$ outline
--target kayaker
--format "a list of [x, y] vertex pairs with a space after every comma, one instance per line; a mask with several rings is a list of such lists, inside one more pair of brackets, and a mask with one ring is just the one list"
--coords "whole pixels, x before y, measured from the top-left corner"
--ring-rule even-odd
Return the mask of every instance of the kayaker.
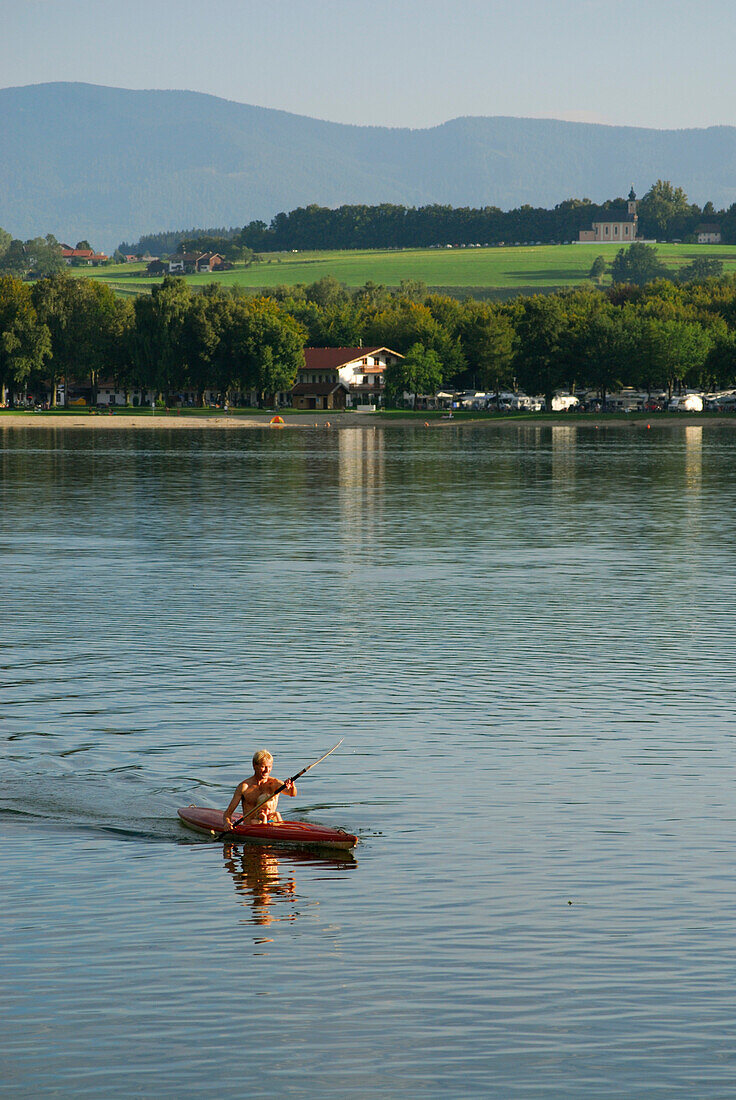
[[[243, 814], [254, 807], [266, 794], [276, 791], [281, 785], [281, 781], [271, 776], [271, 770], [273, 766], [273, 756], [266, 750], [257, 750], [252, 759], [254, 774], [239, 784], [223, 816], [224, 822], [228, 829], [232, 827], [232, 815], [240, 802]], [[277, 809], [279, 795], [275, 795], [260, 808], [258, 812], [247, 820], [254, 823], [263, 823], [282, 822], [283, 818]], [[291, 797], [297, 796], [297, 788], [290, 779], [285, 782], [284, 792]]]

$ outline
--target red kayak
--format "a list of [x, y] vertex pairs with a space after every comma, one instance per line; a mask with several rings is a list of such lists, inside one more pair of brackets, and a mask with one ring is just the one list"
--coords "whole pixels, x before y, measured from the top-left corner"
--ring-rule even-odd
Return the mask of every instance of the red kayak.
[[274, 822], [268, 824], [234, 823], [231, 829], [226, 829], [222, 811], [193, 806], [178, 809], [178, 816], [187, 827], [211, 836], [219, 836], [265, 844], [298, 845], [315, 848], [352, 850], [357, 844], [359, 838], [342, 830], [305, 822], [293, 821]]

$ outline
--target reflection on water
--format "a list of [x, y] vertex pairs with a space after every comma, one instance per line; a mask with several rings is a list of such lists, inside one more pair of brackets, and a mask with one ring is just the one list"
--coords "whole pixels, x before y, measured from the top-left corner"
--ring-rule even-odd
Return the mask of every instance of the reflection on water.
[[[296, 888], [294, 878], [290, 870], [280, 868], [279, 860], [272, 850], [258, 846], [244, 846], [240, 850], [236, 844], [227, 843], [223, 849], [224, 865], [233, 879], [236, 891], [243, 904], [251, 908], [253, 922], [258, 925], [269, 925], [275, 920], [295, 920], [298, 914], [293, 907], [296, 900]], [[272, 911], [278, 903], [278, 916]], [[285, 912], [283, 902], [289, 903]]]
[[370, 546], [377, 536], [385, 488], [385, 433], [372, 427], [337, 432], [338, 451], [336, 459], [340, 535], [347, 570], [368, 573], [371, 566]]
[[702, 487], [703, 426], [697, 425], [690, 425], [685, 427], [685, 447], [686, 451], [685, 468], [685, 485], [687, 490], [693, 494], [699, 493]]
[[[732, 1094], [736, 885], [733, 872], [734, 652], [736, 433], [732, 427], [590, 428], [525, 423], [520, 426], [232, 432], [0, 431], [0, 807], [3, 898], [0, 959], [7, 1011], [0, 1040], [4, 1095], [175, 1098], [237, 1092], [255, 1058], [261, 1095], [290, 1097], [533, 1097], [537, 1100], [722, 1099]], [[344, 735], [341, 749], [300, 781], [294, 816], [361, 834], [360, 865], [279, 850], [192, 840], [175, 818], [181, 804], [225, 806], [257, 747], [269, 747], [279, 775], [292, 774]], [[253, 993], [245, 1025], [235, 998]]]
[[324, 871], [357, 869], [357, 862], [351, 853], [335, 853], [330, 856], [323, 856], [297, 849], [287, 852], [280, 852], [262, 845], [226, 842], [223, 848], [223, 864], [232, 877], [239, 900], [251, 909], [251, 922], [257, 925], [267, 926], [276, 921], [295, 921], [301, 912], [296, 906], [306, 904], [303, 898], [299, 900], [296, 887], [296, 870], [301, 864]]
[[552, 484], [556, 490], [566, 490], [574, 482], [578, 461], [576, 451], [578, 433], [576, 427], [566, 426], [552, 426], [551, 430], [552, 442]]

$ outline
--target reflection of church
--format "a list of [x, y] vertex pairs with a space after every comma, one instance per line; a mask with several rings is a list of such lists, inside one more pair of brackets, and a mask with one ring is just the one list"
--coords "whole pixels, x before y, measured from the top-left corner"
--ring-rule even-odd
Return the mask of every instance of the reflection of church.
[[636, 239], [638, 220], [637, 208], [638, 204], [634, 190], [632, 185], [628, 198], [626, 214], [618, 213], [609, 217], [602, 217], [592, 223], [592, 230], [579, 230], [579, 242], [616, 243], [631, 243]]

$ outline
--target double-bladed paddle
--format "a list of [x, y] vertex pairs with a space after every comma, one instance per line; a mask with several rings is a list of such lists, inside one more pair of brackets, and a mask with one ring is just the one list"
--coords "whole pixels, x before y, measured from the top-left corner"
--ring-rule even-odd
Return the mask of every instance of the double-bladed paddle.
[[[283, 782], [275, 791], [271, 792], [262, 798], [250, 809], [241, 816], [238, 821], [233, 823], [234, 826], [242, 824], [252, 817], [260, 808], [284, 790], [289, 782], [293, 783], [307, 772], [329, 756], [333, 752], [341, 745], [345, 738], [341, 738], [328, 752], [312, 763], [303, 768], [293, 776]], [[225, 830], [222, 835], [227, 835]]]

